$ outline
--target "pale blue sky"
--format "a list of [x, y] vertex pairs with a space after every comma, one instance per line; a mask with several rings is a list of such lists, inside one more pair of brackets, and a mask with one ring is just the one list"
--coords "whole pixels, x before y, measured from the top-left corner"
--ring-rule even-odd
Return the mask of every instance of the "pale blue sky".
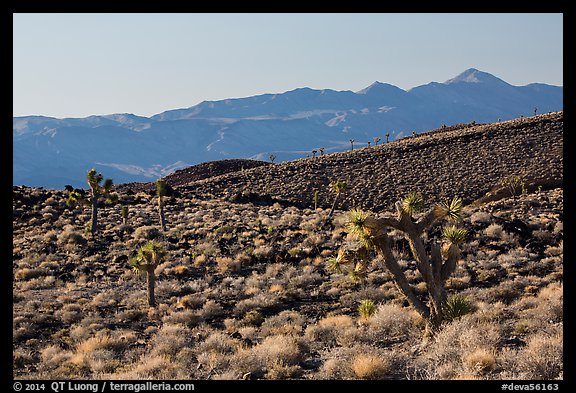
[[40, 115], [59, 117], [83, 117], [94, 114], [131, 113], [148, 117], [166, 110], [194, 106], [202, 101], [241, 97], [265, 93], [278, 93], [301, 87], [357, 91], [378, 80], [406, 89], [433, 81], [443, 82], [472, 67], [488, 72], [514, 85], [523, 85], [534, 82], [563, 85], [563, 14], [557, 14], [276, 14], [13, 14], [13, 116]]

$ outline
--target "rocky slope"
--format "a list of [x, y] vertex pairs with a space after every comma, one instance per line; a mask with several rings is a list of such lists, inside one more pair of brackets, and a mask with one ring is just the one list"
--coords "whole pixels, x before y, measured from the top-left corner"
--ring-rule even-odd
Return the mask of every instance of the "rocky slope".
[[458, 195], [467, 203], [502, 188], [502, 182], [512, 176], [520, 176], [531, 190], [563, 185], [563, 111], [548, 114], [502, 122], [477, 125], [471, 124], [448, 127], [386, 143], [347, 152], [329, 154], [224, 174], [199, 180], [196, 176], [185, 177], [185, 171], [195, 171], [194, 167], [181, 171], [173, 182], [167, 178], [169, 184], [177, 186], [180, 192], [200, 198], [213, 197], [242, 201], [278, 201], [301, 207], [313, 207], [314, 192], [319, 190], [319, 206], [329, 207], [334, 197], [328, 186], [334, 180], [346, 180], [348, 189], [341, 201], [341, 207], [357, 206], [377, 211], [390, 208], [396, 200], [411, 191], [420, 191], [431, 203]]

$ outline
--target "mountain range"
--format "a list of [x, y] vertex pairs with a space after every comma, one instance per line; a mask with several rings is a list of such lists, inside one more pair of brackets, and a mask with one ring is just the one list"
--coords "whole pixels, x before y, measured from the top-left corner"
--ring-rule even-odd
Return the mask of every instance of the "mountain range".
[[472, 68], [443, 83], [433, 82], [406, 91], [390, 84], [377, 82], [357, 92], [300, 88], [279, 94], [264, 94], [251, 97], [204, 102], [188, 108], [171, 110], [149, 117], [126, 114], [96, 115], [83, 118], [56, 118], [41, 116], [13, 117], [13, 184], [60, 189], [67, 184], [77, 187], [85, 187], [86, 171], [93, 167], [118, 183], [150, 181], [185, 167], [207, 161], [231, 158], [246, 158], [267, 160], [272, 153], [278, 162], [305, 157], [321, 147], [327, 153], [349, 149], [352, 138], [355, 147], [365, 146], [377, 137], [384, 143], [387, 133], [390, 140], [452, 124], [505, 120], [563, 109], [563, 87], [534, 83], [523, 86], [514, 86], [488, 73]]

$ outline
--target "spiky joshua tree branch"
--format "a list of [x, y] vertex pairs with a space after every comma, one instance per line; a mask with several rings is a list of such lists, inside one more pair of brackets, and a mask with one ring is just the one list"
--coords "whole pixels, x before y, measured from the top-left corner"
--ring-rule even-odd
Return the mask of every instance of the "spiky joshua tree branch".
[[[372, 250], [383, 257], [387, 269], [391, 272], [398, 287], [418, 313], [427, 321], [427, 327], [433, 331], [437, 330], [443, 321], [443, 312], [447, 299], [445, 283], [455, 270], [457, 262], [461, 256], [459, 245], [466, 239], [467, 230], [456, 226], [455, 223], [461, 219], [462, 203], [460, 198], [454, 197], [451, 202], [439, 204], [416, 218], [415, 214], [423, 207], [423, 197], [417, 193], [411, 193], [403, 200], [396, 203], [396, 214], [389, 214], [379, 217], [358, 209], [351, 210], [348, 215], [348, 231], [358, 239], [361, 246], [355, 250], [349, 250], [345, 244], [339, 251], [338, 256], [330, 268], [343, 270], [346, 265], [349, 271], [360, 270], [367, 265], [367, 261]], [[388, 233], [388, 229], [394, 229], [403, 233], [409, 243], [412, 255], [417, 264], [417, 268], [426, 284], [428, 295], [427, 302], [418, 297], [414, 288], [409, 282], [392, 251], [392, 240]], [[442, 248], [439, 242], [432, 241], [427, 254], [423, 236], [424, 232], [445, 218], [454, 223], [442, 230], [443, 240]]]

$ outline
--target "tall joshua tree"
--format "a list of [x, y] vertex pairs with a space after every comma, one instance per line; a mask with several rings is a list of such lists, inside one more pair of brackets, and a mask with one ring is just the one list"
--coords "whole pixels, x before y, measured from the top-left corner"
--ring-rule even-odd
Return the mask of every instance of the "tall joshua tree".
[[[467, 230], [456, 226], [455, 222], [461, 219], [462, 201], [455, 196], [451, 202], [436, 205], [416, 219], [414, 215], [424, 205], [421, 194], [411, 193], [401, 202], [396, 203], [396, 215], [389, 214], [378, 218], [359, 209], [350, 210], [348, 220], [348, 231], [358, 238], [361, 246], [356, 249], [344, 246], [339, 250], [338, 257], [331, 262], [331, 269], [342, 270], [344, 266], [354, 266], [349, 268], [350, 272], [362, 270], [366, 266], [371, 250], [383, 257], [385, 265], [392, 274], [398, 287], [418, 313], [426, 320], [428, 332], [432, 333], [438, 329], [443, 321], [447, 298], [445, 283], [455, 270], [457, 262], [461, 256], [459, 245], [466, 239]], [[427, 288], [429, 302], [425, 302], [417, 296], [414, 286], [410, 284], [392, 251], [392, 239], [388, 234], [389, 229], [400, 231], [407, 239], [414, 259]], [[427, 251], [423, 235], [430, 228], [444, 218], [454, 222], [442, 230], [443, 244], [441, 249], [439, 242], [431, 240]]]
[[163, 197], [166, 196], [167, 191], [166, 190], [166, 184], [165, 180], [159, 178], [156, 182], [156, 194], [158, 198], [158, 207], [160, 219], [160, 223], [162, 231], [166, 231], [166, 226], [164, 212]]
[[336, 194], [330, 211], [326, 219], [325, 224], [329, 221], [332, 216], [336, 206], [338, 200], [341, 194], [347, 189], [347, 185], [346, 181], [341, 181], [339, 180], [332, 183], [331, 183], [330, 187], [331, 191], [332, 191]]
[[353, 139], [348, 140], [350, 141], [351, 145], [351, 150], [352, 152], [354, 148], [354, 144], [355, 140]]
[[130, 261], [130, 263], [134, 269], [146, 273], [147, 275], [148, 303], [150, 307], [156, 307], [155, 292], [155, 280], [156, 282], [155, 270], [158, 265], [163, 262], [167, 254], [167, 252], [161, 244], [151, 241], [139, 248], [137, 256]]
[[386, 143], [390, 142], [389, 141], [390, 133], [387, 133], [385, 134], [386, 138]]
[[114, 202], [118, 199], [118, 195], [111, 193], [111, 188], [113, 184], [112, 179], [106, 179], [102, 185], [103, 175], [93, 168], [87, 172], [87, 180], [90, 190], [90, 194], [89, 198], [76, 191], [69, 192], [67, 201], [66, 202], [67, 206], [72, 207], [81, 204], [79, 205], [91, 206], [92, 210], [90, 230], [93, 236], [96, 234], [98, 222], [98, 204], [100, 196], [104, 196], [108, 202]]

